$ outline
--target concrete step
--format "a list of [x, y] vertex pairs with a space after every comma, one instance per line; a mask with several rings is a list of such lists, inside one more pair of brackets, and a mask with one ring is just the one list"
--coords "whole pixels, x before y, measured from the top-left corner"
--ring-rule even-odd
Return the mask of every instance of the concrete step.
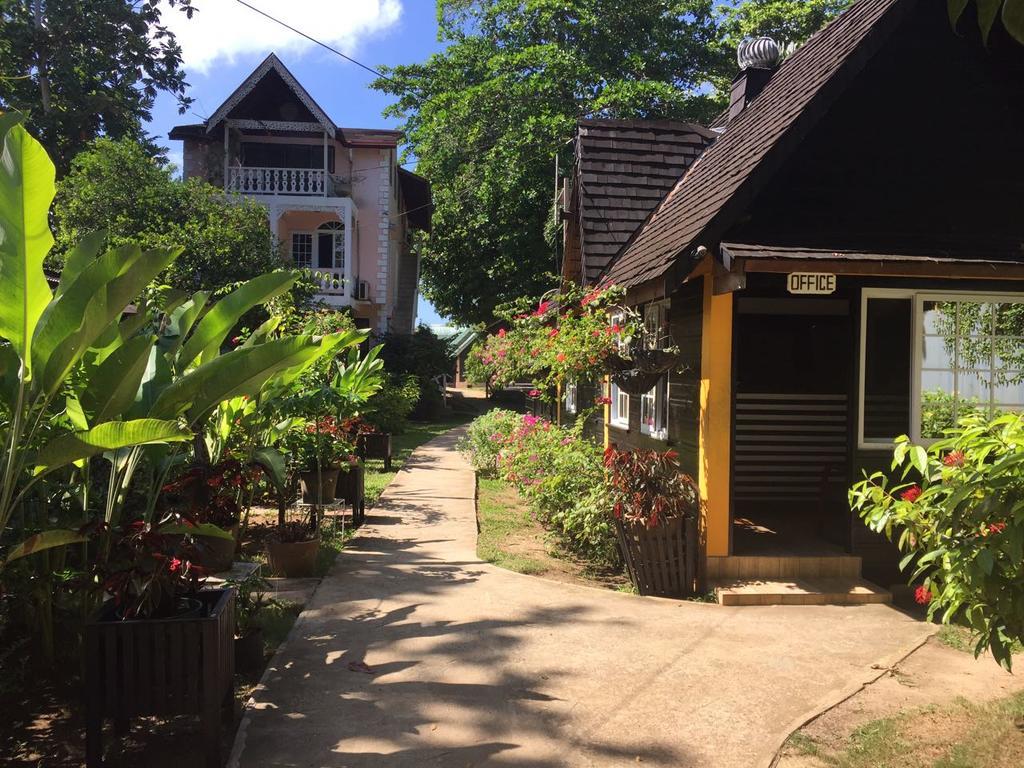
[[862, 578], [836, 577], [769, 580], [743, 579], [722, 580], [712, 584], [719, 603], [724, 606], [765, 605], [849, 605], [875, 603], [892, 603], [892, 593]]
[[707, 560], [707, 573], [709, 581], [729, 579], [758, 579], [763, 580], [831, 577], [860, 578], [862, 563], [861, 557], [842, 554], [829, 555], [785, 555], [710, 557]]

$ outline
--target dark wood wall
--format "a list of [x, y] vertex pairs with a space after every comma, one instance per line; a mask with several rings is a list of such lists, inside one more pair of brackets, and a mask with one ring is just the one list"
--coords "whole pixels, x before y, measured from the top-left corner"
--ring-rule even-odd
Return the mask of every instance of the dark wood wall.
[[669, 325], [672, 342], [679, 347], [682, 353], [683, 372], [670, 373], [668, 393], [668, 441], [656, 440], [640, 433], [640, 399], [637, 395], [630, 398], [629, 429], [610, 426], [610, 442], [620, 449], [666, 450], [670, 448], [678, 452], [683, 470], [696, 479], [699, 457], [698, 441], [700, 410], [700, 384], [703, 302], [703, 280], [697, 279], [682, 286], [670, 299], [669, 312]]

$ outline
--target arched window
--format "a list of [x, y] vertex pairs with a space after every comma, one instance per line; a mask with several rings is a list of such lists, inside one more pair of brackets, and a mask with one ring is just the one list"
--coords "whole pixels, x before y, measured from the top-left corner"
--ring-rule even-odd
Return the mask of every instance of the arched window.
[[323, 269], [345, 270], [345, 226], [339, 221], [330, 221], [321, 225], [317, 231], [317, 267]]

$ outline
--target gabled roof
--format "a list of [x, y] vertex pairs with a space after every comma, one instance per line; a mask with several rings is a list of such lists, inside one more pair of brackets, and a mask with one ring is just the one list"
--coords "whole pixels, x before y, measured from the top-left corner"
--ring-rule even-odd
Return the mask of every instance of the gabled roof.
[[206, 132], [212, 131], [221, 121], [227, 118], [230, 113], [245, 97], [251, 93], [270, 72], [275, 72], [316, 119], [316, 120], [333, 139], [335, 135], [335, 124], [275, 54], [271, 53], [214, 112], [206, 122]]
[[661, 199], [716, 135], [702, 126], [681, 121], [586, 119], [578, 123], [576, 147], [576, 169], [572, 207], [578, 207], [583, 276], [588, 283], [596, 280], [635, 230], [645, 220]]
[[739, 215], [848, 84], [852, 81], [904, 16], [919, 0], [860, 0], [815, 35], [782, 64], [759, 96], [728, 124], [725, 131], [688, 170], [624, 248], [605, 274], [611, 282], [631, 288], [653, 283], [661, 294], [667, 285], [677, 283], [690, 271], [692, 250], [701, 245], [711, 245]]

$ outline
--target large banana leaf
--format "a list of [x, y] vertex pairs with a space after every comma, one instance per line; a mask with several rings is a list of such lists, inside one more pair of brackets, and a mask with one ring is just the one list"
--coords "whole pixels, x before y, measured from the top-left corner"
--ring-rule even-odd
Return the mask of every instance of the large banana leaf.
[[190, 298], [171, 310], [164, 308], [168, 318], [168, 325], [163, 334], [167, 341], [164, 345], [166, 354], [173, 358], [184, 343], [185, 339], [208, 302], [210, 293], [205, 291], [198, 291]]
[[187, 411], [188, 422], [193, 425], [224, 400], [241, 395], [255, 396], [266, 381], [280, 371], [304, 364], [322, 355], [330, 353], [352, 333], [343, 332], [322, 337], [302, 336], [285, 338], [249, 348], [238, 348], [196, 368], [167, 386], [157, 399], [149, 415], [154, 418], [174, 418]]
[[226, 336], [246, 312], [289, 289], [296, 279], [293, 274], [284, 271], [264, 274], [250, 280], [216, 303], [199, 323], [194, 333], [183, 346], [176, 367], [179, 372], [184, 371], [198, 357], [203, 364], [211, 361], [217, 354]]
[[120, 418], [128, 411], [137, 398], [142, 379], [148, 367], [151, 352], [155, 346], [156, 336], [136, 336], [119, 347], [100, 364], [87, 372], [87, 384], [81, 395], [81, 403], [95, 424]]
[[36, 459], [35, 475], [41, 474], [108, 451], [152, 443], [181, 442], [192, 439], [192, 433], [175, 421], [152, 419], [141, 419], [130, 421], [120, 421], [103, 423], [89, 430], [58, 436], [42, 447]]
[[286, 496], [288, 483], [287, 462], [285, 456], [278, 450], [272, 447], [261, 447], [254, 452], [252, 461], [264, 468], [279, 497]]
[[107, 232], [102, 230], [83, 236], [71, 250], [65, 259], [58, 286], [55, 292], [55, 296], [60, 296], [69, 288], [86, 267], [98, 256], [107, 236]]
[[23, 129], [17, 114], [0, 114], [0, 337], [7, 340], [29, 371], [33, 335], [40, 317], [52, 296], [43, 271], [43, 262], [54, 242], [49, 226], [48, 215], [50, 205], [55, 193], [55, 169], [42, 146]]
[[136, 246], [127, 246], [109, 252], [89, 263], [73, 283], [47, 307], [39, 322], [33, 343], [33, 365], [41, 374], [43, 392], [49, 395], [59, 388], [75, 365], [98, 338], [120, 318], [126, 306], [140, 294], [148, 283], [181, 253], [181, 248], [151, 250], [144, 253]]
[[88, 540], [87, 536], [76, 531], [63, 529], [55, 529], [35, 534], [10, 550], [2, 564], [7, 565], [16, 560], [37, 552], [61, 546], [84, 542]]

